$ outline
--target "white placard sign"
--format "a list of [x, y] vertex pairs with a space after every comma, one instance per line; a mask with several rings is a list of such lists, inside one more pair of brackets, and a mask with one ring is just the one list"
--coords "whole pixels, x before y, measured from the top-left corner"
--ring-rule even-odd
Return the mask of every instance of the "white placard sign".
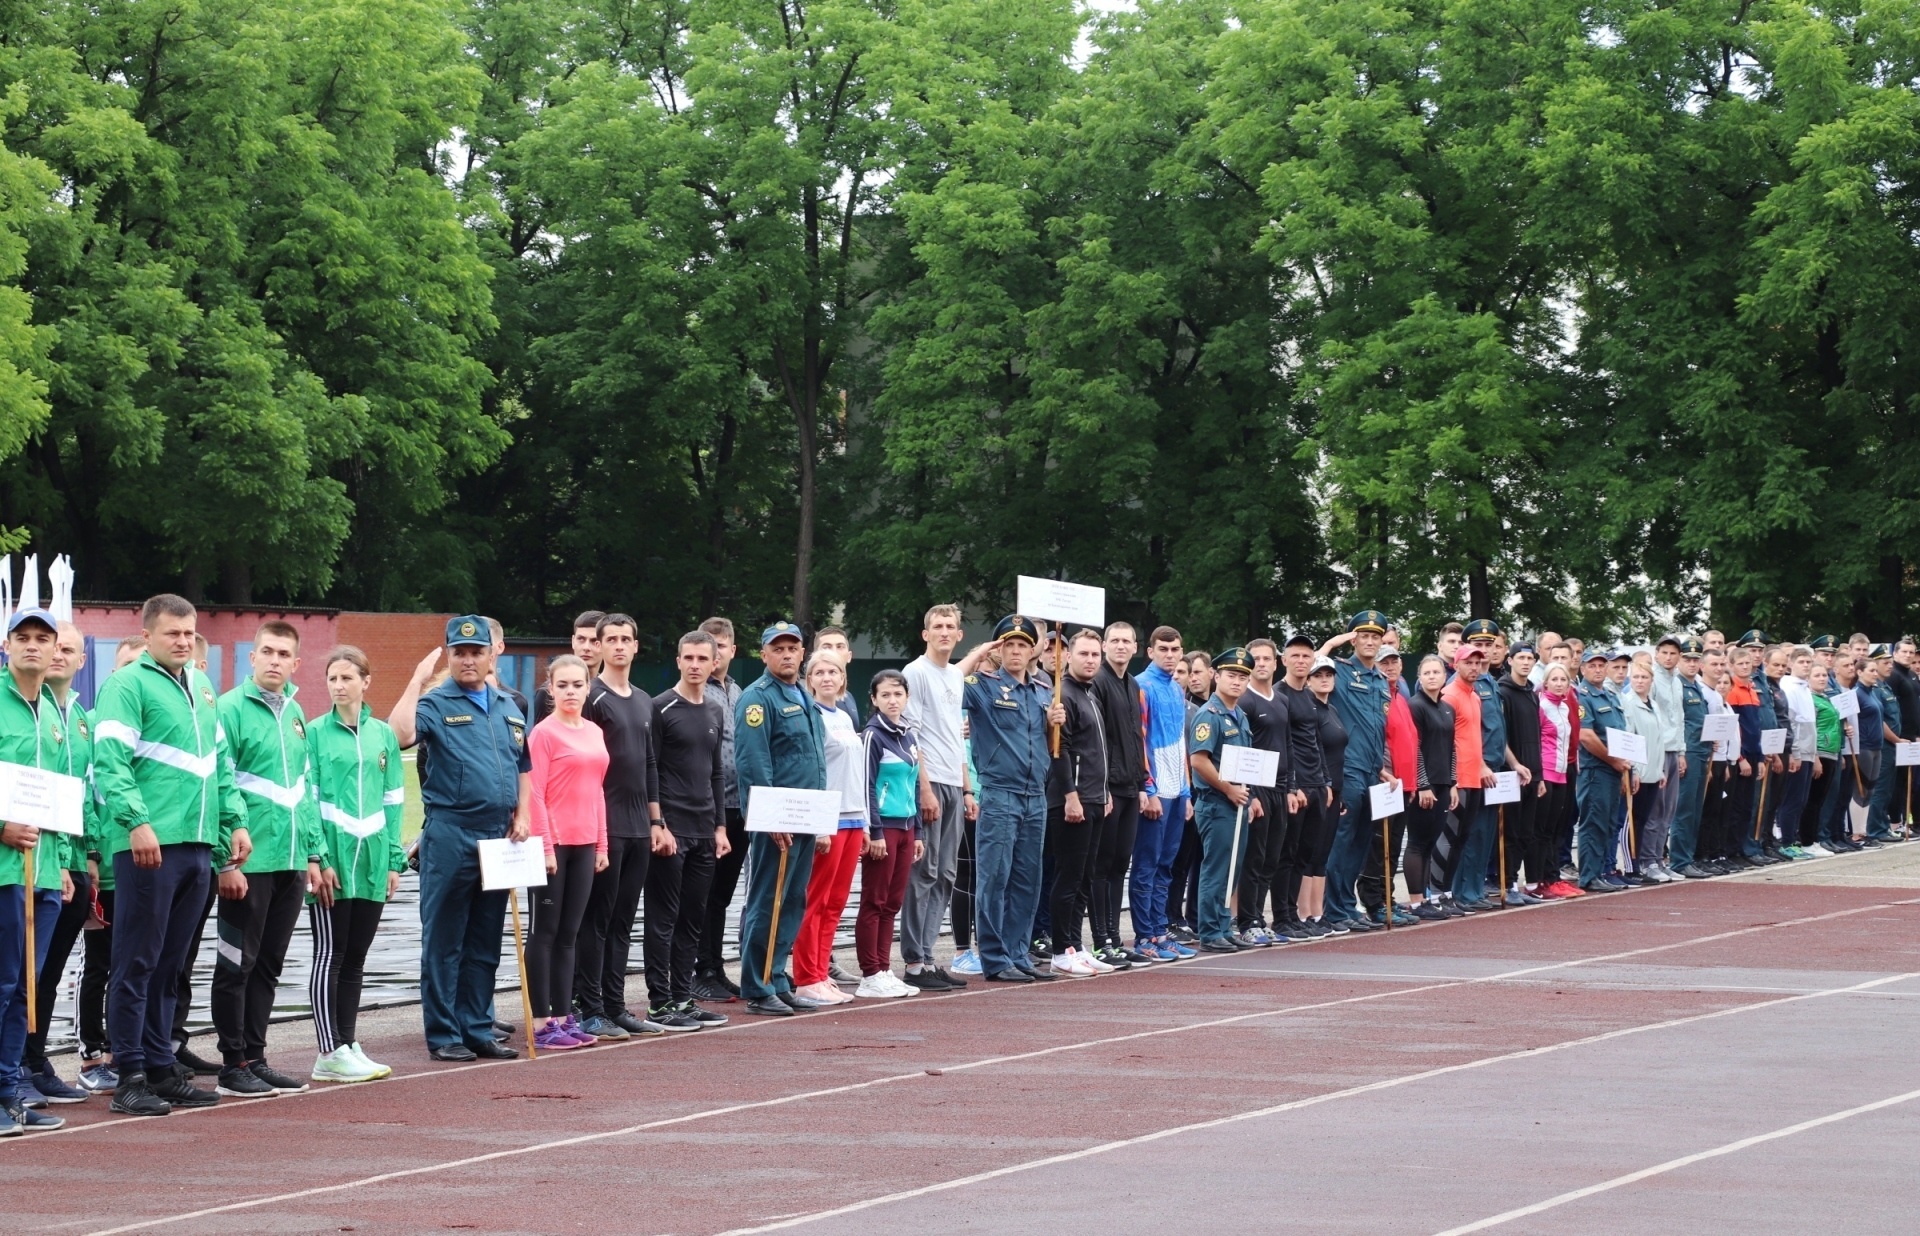
[[483, 890], [494, 890], [542, 887], [547, 883], [544, 846], [540, 839], [531, 837], [518, 843], [505, 838], [485, 839], [478, 842]]
[[1485, 805], [1496, 805], [1519, 802], [1521, 797], [1521, 788], [1518, 772], [1495, 772], [1496, 785], [1486, 789], [1483, 799]]
[[0, 821], [26, 825], [42, 830], [78, 836], [83, 833], [84, 782], [80, 778], [17, 764], [0, 762]]
[[1016, 612], [1026, 617], [1098, 628], [1105, 624], [1104, 589], [1055, 580], [1018, 575]]
[[1831, 697], [1831, 701], [1841, 719], [1847, 720], [1858, 716], [1860, 708], [1857, 692], [1853, 689], [1848, 689], [1837, 693]]
[[1608, 729], [1606, 733], [1607, 750], [1610, 757], [1644, 765], [1647, 761], [1646, 741], [1643, 735], [1620, 729]]
[[1224, 746], [1221, 751], [1219, 774], [1223, 781], [1247, 786], [1272, 787], [1277, 783], [1279, 753], [1245, 746]]
[[1894, 744], [1895, 758], [1895, 766], [1920, 766], [1920, 741], [1908, 741]]
[[1788, 732], [1786, 728], [1778, 728], [1760, 731], [1760, 748], [1763, 755], [1776, 755], [1784, 753], [1787, 744]]
[[1738, 742], [1739, 737], [1738, 716], [1731, 713], [1709, 714], [1702, 720], [1701, 741], [1707, 743]]
[[842, 802], [840, 793], [829, 790], [812, 790], [754, 785], [749, 792], [746, 830], [751, 831], [832, 836], [837, 830]]
[[1370, 786], [1368, 792], [1372, 819], [1377, 820], [1401, 813], [1405, 810], [1405, 798], [1399, 781], [1374, 783]]

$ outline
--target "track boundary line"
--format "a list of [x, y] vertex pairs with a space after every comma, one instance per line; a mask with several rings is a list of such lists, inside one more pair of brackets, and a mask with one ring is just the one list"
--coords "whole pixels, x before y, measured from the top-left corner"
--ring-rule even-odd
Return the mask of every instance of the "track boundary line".
[[[258, 1197], [97, 1231], [94, 1236], [135, 1231], [212, 1215], [337, 1192], [391, 1180], [462, 1168], [500, 1159], [574, 1146], [722, 1116], [866, 1090], [928, 1076], [930, 1070], [923, 1068], [848, 1084], [710, 1108], [614, 1129], [582, 1134], [318, 1186]], [[1433, 983], [1148, 1030], [991, 1057], [938, 1068], [940, 1073], [956, 1073], [1085, 1049], [1243, 1023], [1258, 1019], [1382, 1000], [1665, 951], [1747, 935], [1837, 919], [1897, 905], [1920, 904], [1920, 898], [1866, 906], [1742, 928], [1625, 951], [1527, 967], [1484, 978]], [[1698, 1016], [1718, 1016], [1745, 1008], [1758, 1008], [1920, 977], [1918, 972], [1869, 981], [1860, 986], [1792, 996]], [[110, 1128], [138, 1122], [136, 1117], [117, 1122], [104, 1122], [82, 1128]], [[1557, 1044], [1526, 1051], [1556, 1050]], [[1320, 1102], [1331, 1095], [1296, 1102]], [[1466, 1066], [1445, 1066], [1445, 1071]]]
[[[1323, 1094], [1090, 1146], [950, 1180], [759, 1225], [727, 1229], [720, 1236], [742, 1236], [782, 1230], [898, 1202], [1178, 1136], [1386, 1090], [1438, 1077], [1521, 1059], [1527, 1059], [1643, 1033], [1672, 1028], [1842, 994], [1852, 993], [1920, 976], [1918, 971], [1879, 978], [1842, 988], [1829, 989], [1614, 1030], [1580, 1038], [1439, 1067]], [[133, 1228], [112, 1229], [123, 1233]]]
[[1920, 1088], [1904, 1093], [1804, 1121], [1641, 1169], [1441, 1232], [1436, 1236], [1460, 1236], [1481, 1231], [1713, 1158], [1722, 1157], [1755, 1146], [1920, 1098]]

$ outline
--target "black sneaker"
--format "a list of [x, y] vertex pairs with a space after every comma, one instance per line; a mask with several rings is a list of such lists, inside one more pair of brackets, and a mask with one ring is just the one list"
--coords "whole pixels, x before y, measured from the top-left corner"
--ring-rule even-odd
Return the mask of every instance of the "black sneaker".
[[122, 1073], [109, 1106], [112, 1112], [135, 1116], [164, 1116], [170, 1113], [171, 1105], [151, 1091], [145, 1073]]
[[1097, 958], [1117, 971], [1130, 969], [1132, 964], [1124, 950], [1112, 945], [1096, 950]]
[[214, 1106], [219, 1100], [219, 1095], [212, 1091], [199, 1089], [192, 1084], [193, 1073], [184, 1065], [177, 1065], [171, 1075], [161, 1075], [157, 1080], [149, 1078], [149, 1084], [153, 1093], [173, 1106], [183, 1108], [196, 1108]]
[[176, 1063], [189, 1069], [194, 1076], [217, 1077], [223, 1070], [224, 1066], [199, 1056], [184, 1043], [176, 1044], [175, 1055]]
[[274, 1087], [258, 1077], [246, 1066], [232, 1066], [223, 1069], [219, 1075], [216, 1087], [217, 1094], [236, 1098], [253, 1098], [270, 1097], [276, 1093]]
[[691, 991], [694, 999], [713, 1002], [730, 1002], [738, 999], [738, 989], [722, 974], [703, 973], [695, 975], [691, 984]]
[[745, 1012], [764, 1016], [790, 1017], [795, 1015], [794, 1010], [775, 996], [767, 996], [748, 1001], [745, 1006]]
[[706, 1009], [690, 1000], [675, 1005], [676, 1011], [699, 1022], [702, 1027], [714, 1027], [728, 1024], [728, 1018], [720, 1013]]
[[664, 1027], [649, 1019], [642, 1019], [634, 1016], [624, 1008], [611, 1018], [615, 1025], [636, 1037], [655, 1036], [665, 1032]]
[[677, 1033], [697, 1031], [703, 1027], [696, 1019], [681, 1014], [676, 1006], [672, 1005], [649, 1006], [647, 1020], [662, 1027], [665, 1031]]
[[919, 971], [908, 971], [902, 977], [902, 982], [906, 985], [923, 991], [934, 992], [946, 992], [954, 989], [951, 984], [940, 978], [934, 970], [923, 968]]
[[1167, 934], [1179, 943], [1191, 946], [1199, 943], [1198, 933], [1188, 926], [1181, 925], [1170, 927]]
[[250, 1063], [250, 1070], [254, 1076], [277, 1092], [284, 1093], [303, 1093], [309, 1089], [308, 1083], [290, 1076], [272, 1068], [264, 1059]]

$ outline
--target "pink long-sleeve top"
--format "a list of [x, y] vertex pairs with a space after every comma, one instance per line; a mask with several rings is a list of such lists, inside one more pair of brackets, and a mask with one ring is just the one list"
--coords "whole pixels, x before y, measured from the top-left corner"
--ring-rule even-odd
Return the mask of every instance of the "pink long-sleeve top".
[[570, 728], [554, 713], [534, 727], [528, 742], [531, 765], [531, 835], [540, 838], [549, 856], [557, 845], [593, 845], [602, 856], [608, 851], [604, 782], [610, 761], [601, 728], [588, 720]]

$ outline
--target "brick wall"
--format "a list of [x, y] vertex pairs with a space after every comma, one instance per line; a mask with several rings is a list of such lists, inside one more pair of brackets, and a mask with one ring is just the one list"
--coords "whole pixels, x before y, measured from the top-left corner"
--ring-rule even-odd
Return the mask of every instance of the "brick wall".
[[[428, 651], [443, 645], [448, 614], [402, 614], [359, 612], [342, 612], [338, 617], [335, 644], [352, 644], [366, 653], [373, 670], [367, 700], [375, 715], [384, 718], [402, 693], [415, 666]], [[325, 699], [324, 685], [317, 697], [322, 705], [308, 707], [309, 713], [320, 711]], [[316, 656], [324, 656], [324, 648], [316, 651]]]

